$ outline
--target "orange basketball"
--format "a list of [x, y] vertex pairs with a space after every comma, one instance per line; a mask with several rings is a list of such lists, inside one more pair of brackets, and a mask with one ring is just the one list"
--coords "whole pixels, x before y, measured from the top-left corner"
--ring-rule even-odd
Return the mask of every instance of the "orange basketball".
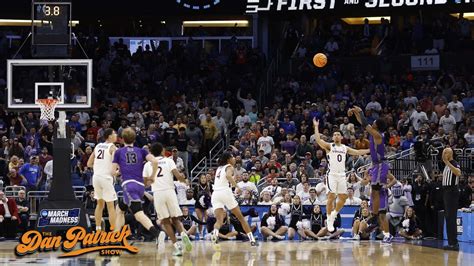
[[327, 58], [325, 54], [321, 53], [318, 53], [314, 55], [313, 60], [314, 65], [320, 68], [324, 67], [327, 63]]

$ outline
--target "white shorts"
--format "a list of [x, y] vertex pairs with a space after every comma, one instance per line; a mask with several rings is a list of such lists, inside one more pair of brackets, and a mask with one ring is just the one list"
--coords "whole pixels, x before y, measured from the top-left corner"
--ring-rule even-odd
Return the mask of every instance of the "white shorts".
[[347, 180], [345, 174], [332, 174], [330, 173], [327, 177], [327, 186], [329, 190], [330, 193], [341, 194], [347, 194]]
[[113, 178], [111, 177], [93, 176], [94, 198], [99, 200], [100, 199], [104, 200], [106, 202], [112, 202], [118, 199], [117, 198], [116, 191], [115, 191]]
[[179, 205], [177, 196], [175, 190], [162, 190], [158, 191], [153, 191], [154, 203], [155, 210], [157, 214], [157, 218], [160, 220], [168, 218], [173, 218], [182, 216], [182, 212]]
[[238, 204], [234, 196], [234, 195], [230, 189], [228, 190], [227, 189], [223, 190], [214, 191], [211, 198], [212, 208], [215, 210], [220, 208], [224, 209], [225, 206], [228, 210], [232, 210], [238, 206]]

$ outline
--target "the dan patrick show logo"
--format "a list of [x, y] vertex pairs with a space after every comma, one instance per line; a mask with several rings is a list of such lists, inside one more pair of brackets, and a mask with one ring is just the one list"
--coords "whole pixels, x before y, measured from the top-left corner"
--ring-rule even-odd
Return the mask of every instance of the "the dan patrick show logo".
[[[100, 255], [121, 255], [124, 250], [134, 254], [138, 253], [138, 249], [128, 243], [127, 239], [131, 234], [130, 226], [126, 225], [120, 231], [114, 232], [108, 232], [100, 231], [89, 233], [82, 227], [77, 226], [69, 228], [65, 235], [65, 239], [61, 236], [55, 236], [44, 234], [34, 230], [29, 231], [22, 235], [20, 242], [15, 248], [15, 252], [18, 256], [22, 256], [39, 252], [55, 251], [61, 248], [65, 253], [59, 256], [59, 258], [72, 257], [92, 252], [98, 251]], [[79, 242], [81, 247], [78, 249], [74, 249]]]

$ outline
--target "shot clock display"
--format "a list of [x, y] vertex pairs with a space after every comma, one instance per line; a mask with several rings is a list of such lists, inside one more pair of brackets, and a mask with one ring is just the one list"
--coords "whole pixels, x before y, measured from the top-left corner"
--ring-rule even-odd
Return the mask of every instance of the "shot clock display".
[[70, 18], [71, 20], [71, 3], [67, 2], [37, 2], [33, 2], [32, 12], [33, 24], [32, 28], [33, 38], [33, 45], [69, 45], [71, 41], [70, 35], [71, 31]]

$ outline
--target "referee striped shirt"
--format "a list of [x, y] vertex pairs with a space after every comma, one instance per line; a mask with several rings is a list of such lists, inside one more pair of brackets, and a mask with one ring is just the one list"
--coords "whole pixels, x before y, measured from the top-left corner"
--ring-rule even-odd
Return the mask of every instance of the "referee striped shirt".
[[[442, 186], [457, 186], [459, 183], [459, 177], [455, 175], [454, 175], [449, 166], [446, 165], [443, 171], [443, 175]], [[461, 168], [460, 167], [459, 163], [453, 160], [449, 162], [455, 167], [457, 168]]]

